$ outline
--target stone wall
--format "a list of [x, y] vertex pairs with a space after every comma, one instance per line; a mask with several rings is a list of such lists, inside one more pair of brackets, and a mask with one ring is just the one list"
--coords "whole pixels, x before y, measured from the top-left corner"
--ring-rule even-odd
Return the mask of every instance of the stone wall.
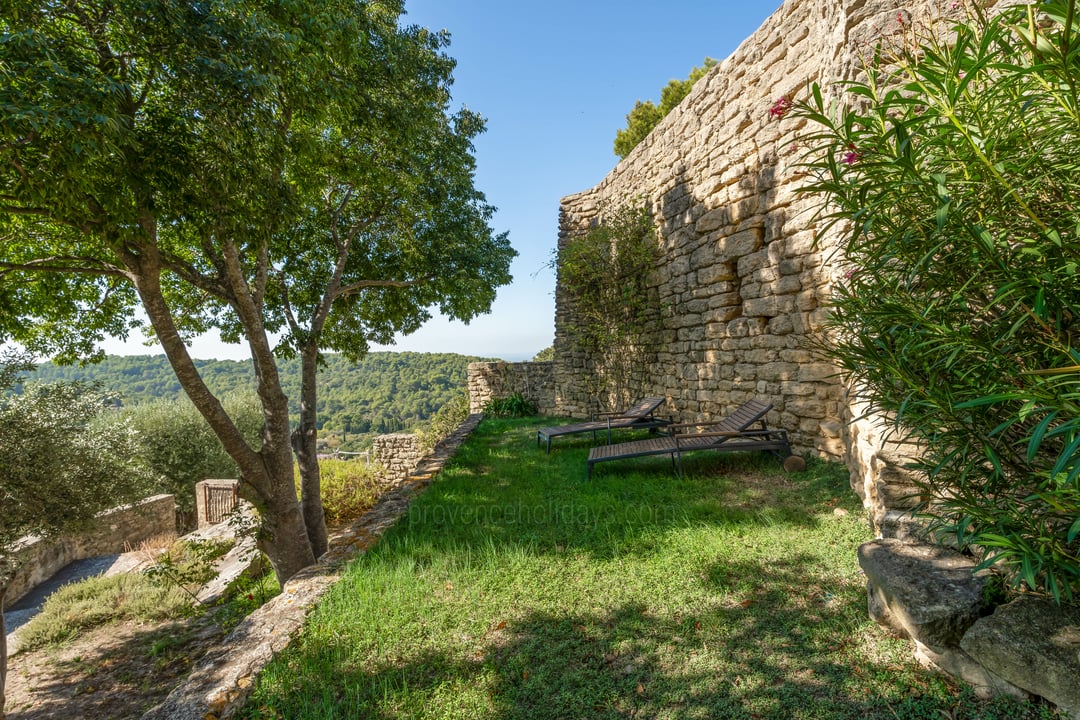
[[[886, 486], [894, 479], [882, 468], [892, 467], [896, 449], [883, 449], [881, 427], [849, 409], [849, 395], [835, 367], [813, 351], [826, 314], [823, 306], [838, 271], [830, 237], [817, 239], [811, 200], [795, 193], [800, 184], [795, 138], [802, 128], [801, 120], [770, 117], [769, 109], [780, 97], [800, 97], [809, 82], [851, 78], [857, 70], [859, 53], [917, 23], [951, 10], [948, 3], [871, 0], [837, 3], [814, 0], [788, 0], [749, 38], [696, 85], [687, 98], [597, 186], [561, 200], [559, 246], [604, 216], [605, 208], [644, 203], [652, 212], [663, 258], [649, 280], [658, 301], [659, 328], [643, 341], [647, 367], [629, 396], [667, 396], [668, 410], [687, 422], [714, 418], [751, 397], [764, 398], [775, 406], [767, 422], [788, 431], [796, 451], [848, 462], [857, 488], [882, 532], [889, 532], [887, 519], [907, 503]], [[572, 329], [576, 319], [561, 282], [556, 289], [555, 369], [556, 414], [586, 417], [606, 400], [595, 397], [590, 378], [604, 371], [604, 359], [589, 356], [575, 345]]]
[[376, 436], [371, 447], [373, 459], [384, 468], [383, 478], [388, 485], [395, 486], [404, 481], [415, 468], [425, 453], [421, 439], [418, 435], [403, 433]]
[[540, 415], [551, 415], [556, 413], [554, 382], [554, 362], [476, 362], [468, 364], [467, 375], [470, 413], [480, 413], [489, 401], [519, 392], [527, 400], [535, 405]]
[[132, 505], [126, 505], [101, 513], [95, 528], [82, 534], [44, 539], [33, 537], [24, 538], [13, 552], [20, 566], [7, 588], [5, 605], [12, 605], [30, 590], [70, 563], [78, 560], [123, 552], [154, 536], [176, 532], [175, 502], [172, 495], [166, 494], [151, 497]]

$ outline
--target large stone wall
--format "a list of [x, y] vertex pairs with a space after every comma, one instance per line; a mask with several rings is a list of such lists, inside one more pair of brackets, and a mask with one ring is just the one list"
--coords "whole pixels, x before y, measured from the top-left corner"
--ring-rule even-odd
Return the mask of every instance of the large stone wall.
[[12, 605], [30, 590], [70, 563], [78, 560], [123, 552], [154, 536], [176, 532], [175, 504], [173, 495], [166, 494], [148, 498], [135, 504], [122, 506], [100, 514], [93, 530], [75, 535], [43, 539], [35, 537], [24, 538], [14, 551], [19, 567], [7, 588], [4, 604]]
[[[849, 462], [853, 482], [883, 533], [901, 495], [883, 486], [882, 469], [894, 459], [882, 448], [880, 428], [851, 412], [847, 392], [835, 367], [813, 351], [825, 318], [824, 304], [837, 270], [829, 237], [818, 240], [810, 199], [797, 194], [800, 120], [771, 117], [768, 109], [780, 98], [803, 95], [808, 82], [851, 78], [857, 70], [859, 55], [880, 40], [949, 10], [949, 4], [932, 2], [787, 0], [752, 36], [697, 84], [687, 98], [596, 187], [563, 199], [560, 210], [560, 246], [602, 217], [606, 207], [645, 203], [654, 216], [663, 258], [650, 279], [660, 311], [659, 329], [644, 341], [648, 369], [628, 393], [634, 396], [666, 395], [670, 410], [687, 422], [715, 417], [753, 396], [774, 403], [769, 423], [787, 429], [797, 451]], [[590, 357], [574, 343], [574, 313], [562, 283], [557, 284], [554, 382], [558, 414], [584, 417], [604, 401], [592, 396], [590, 376], [603, 372], [603, 358]]]

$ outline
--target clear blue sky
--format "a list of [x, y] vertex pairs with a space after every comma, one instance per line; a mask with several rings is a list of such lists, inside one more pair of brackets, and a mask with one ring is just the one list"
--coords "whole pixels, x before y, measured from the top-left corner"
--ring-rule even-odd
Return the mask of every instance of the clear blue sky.
[[[559, 198], [593, 187], [616, 165], [612, 139], [637, 99], [658, 101], [661, 88], [671, 79], [682, 79], [707, 56], [723, 60], [780, 5], [780, 0], [667, 0], [663, 3], [623, 0], [406, 0], [406, 22], [452, 33], [448, 54], [456, 60], [453, 103], [480, 112], [487, 120], [487, 131], [476, 140], [477, 186], [498, 210], [492, 223], [496, 232], [507, 231], [519, 255], [513, 266], [514, 282], [500, 290], [491, 312], [466, 325], [437, 318], [388, 349], [470, 354], [524, 360], [552, 343], [554, 331], [554, 275], [544, 268], [556, 244]], [[247, 358], [245, 349], [206, 338], [192, 344], [195, 357]], [[137, 343], [108, 344], [106, 352], [132, 354], [155, 352]]]

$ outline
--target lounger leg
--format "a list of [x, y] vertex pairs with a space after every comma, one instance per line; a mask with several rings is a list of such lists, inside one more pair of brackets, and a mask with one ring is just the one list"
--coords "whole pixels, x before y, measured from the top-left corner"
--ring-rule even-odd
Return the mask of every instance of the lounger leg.
[[683, 477], [683, 468], [681, 458], [681, 452], [676, 451], [673, 455], [673, 457], [677, 457], [677, 475], [681, 480]]

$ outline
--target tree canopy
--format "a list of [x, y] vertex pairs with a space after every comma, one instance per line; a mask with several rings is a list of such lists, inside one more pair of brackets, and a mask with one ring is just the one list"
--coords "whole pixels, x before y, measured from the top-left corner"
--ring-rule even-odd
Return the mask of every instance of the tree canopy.
[[[15, 340], [36, 353], [66, 360], [93, 355], [104, 335], [124, 336], [141, 323], [135, 309], [141, 306], [181, 385], [237, 464], [250, 497], [263, 512], [261, 545], [282, 580], [312, 562], [325, 543], [317, 474], [305, 473], [302, 508], [292, 482], [293, 447], [303, 466], [314, 450], [316, 369], [323, 349], [359, 358], [373, 341], [416, 329], [434, 308], [465, 321], [490, 307], [497, 286], [509, 281], [510, 244], [488, 226], [493, 210], [473, 185], [472, 140], [484, 127], [476, 112], [449, 110], [452, 61], [444, 52], [448, 35], [400, 24], [401, 0], [300, 2], [137, 0], [78, 0], [61, 4], [0, 0], [0, 340]], [[245, 342], [250, 352], [265, 425], [258, 448], [248, 442], [203, 380], [184, 340], [215, 327], [227, 341]], [[301, 435], [293, 439], [277, 357], [302, 356]]]
[[661, 91], [661, 98], [659, 106], [648, 100], [638, 100], [631, 111], [626, 117], [627, 123], [626, 127], [617, 131], [614, 143], [614, 153], [621, 158], [626, 157], [689, 93], [695, 83], [709, 71], [717, 62], [714, 58], [706, 57], [702, 65], [692, 69], [688, 78], [684, 80], [671, 80]]

